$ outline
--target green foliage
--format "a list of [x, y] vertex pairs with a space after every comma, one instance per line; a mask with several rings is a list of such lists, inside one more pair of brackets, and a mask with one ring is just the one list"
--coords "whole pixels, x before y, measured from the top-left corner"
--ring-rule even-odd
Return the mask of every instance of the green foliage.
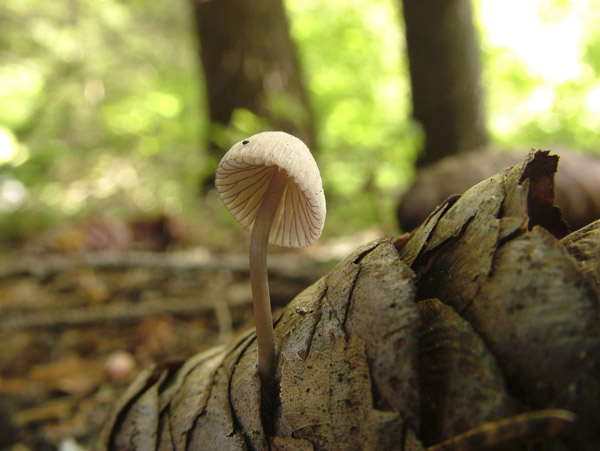
[[[377, 222], [392, 229], [393, 225], [394, 188], [406, 184], [410, 177], [422, 137], [410, 119], [411, 101], [407, 62], [403, 56], [404, 43], [400, 19], [394, 2], [385, 0], [351, 2], [308, 0], [286, 0], [291, 20], [293, 37], [299, 44], [299, 50], [317, 120], [319, 143], [315, 143], [328, 200], [328, 218], [325, 231], [332, 230], [332, 234], [341, 234]], [[386, 206], [380, 208], [380, 201]]]
[[71, 3], [5, 0], [0, 7], [4, 51], [0, 55], [0, 179], [0, 198], [15, 197], [15, 182], [23, 187], [27, 195], [9, 205], [3, 202], [5, 214], [1, 221], [5, 240], [30, 228], [42, 228], [47, 222], [97, 212], [112, 213], [127, 216], [162, 210], [178, 213], [194, 201], [196, 179], [205, 162], [202, 133], [205, 123], [196, 52], [197, 47], [185, 1], [165, 3], [142, 0], [131, 2], [78, 0]]
[[[268, 126], [247, 110], [236, 111], [229, 127], [208, 127], [196, 37], [188, 1], [158, 2], [147, 0], [75, 0], [68, 3], [33, 0], [4, 0], [0, 6], [0, 225], [5, 243], [13, 236], [26, 235], [66, 218], [101, 212], [125, 217], [164, 210], [194, 221], [200, 231], [221, 236], [231, 223], [212, 194], [201, 202], [199, 183], [210, 174], [217, 162], [205, 151], [206, 133], [210, 128], [212, 141], [223, 147]], [[409, 182], [423, 135], [411, 119], [411, 99], [402, 25], [395, 0], [352, 1], [285, 0], [316, 119], [318, 142], [307, 143], [316, 153], [325, 183], [329, 211], [325, 234], [333, 237], [379, 223], [394, 233], [393, 207], [398, 189]], [[495, 0], [474, 1], [480, 22], [489, 125], [495, 140], [505, 146], [536, 147], [563, 146], [586, 150], [600, 150], [600, 32], [595, 25], [600, 19], [598, 2], [535, 1], [502, 7], [514, 16], [514, 9], [530, 14], [529, 22], [512, 27], [512, 34], [526, 28], [531, 52], [523, 55], [497, 40], [485, 14]], [[582, 24], [576, 36], [580, 45], [579, 74], [558, 80], [532, 60], [544, 49], [557, 53], [562, 27], [574, 22]], [[272, 97], [267, 107], [285, 120], [304, 120], [286, 97]], [[555, 28], [560, 37], [545, 44], [537, 36]], [[513, 26], [516, 18], [495, 17]]]
[[600, 4], [596, 2], [537, 1], [502, 4], [493, 0], [480, 0], [475, 3], [480, 11], [484, 74], [489, 115], [489, 126], [495, 140], [504, 146], [525, 148], [536, 147], [600, 152], [600, 33], [596, 24], [600, 21]]

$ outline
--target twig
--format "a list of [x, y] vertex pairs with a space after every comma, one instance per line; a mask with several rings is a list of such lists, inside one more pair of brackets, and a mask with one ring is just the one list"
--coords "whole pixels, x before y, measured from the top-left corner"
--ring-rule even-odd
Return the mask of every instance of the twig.
[[212, 313], [216, 315], [215, 311], [218, 307], [218, 303], [223, 301], [203, 299], [205, 300], [182, 301], [178, 300], [155, 300], [136, 303], [123, 303], [94, 306], [59, 308], [41, 311], [16, 312], [5, 314], [0, 320], [0, 334], [8, 333], [17, 330], [35, 328], [53, 329], [67, 327], [82, 327], [97, 324], [104, 324], [118, 322], [127, 322], [139, 320], [144, 318], [166, 314], [173, 314], [196, 315]]
[[[163, 253], [140, 251], [89, 252], [69, 255], [51, 253], [40, 255], [21, 255], [10, 258], [0, 266], [0, 279], [18, 276], [32, 276], [42, 279], [46, 277], [78, 267], [84, 267], [96, 269], [120, 269], [135, 268], [162, 269], [175, 271], [184, 270], [209, 271], [229, 270], [240, 273], [248, 273], [248, 256], [214, 255], [204, 249], [197, 250]], [[289, 255], [273, 255], [269, 257], [269, 271], [277, 275], [297, 278], [304, 277], [315, 279], [325, 272], [326, 265], [306, 257], [295, 254]]]

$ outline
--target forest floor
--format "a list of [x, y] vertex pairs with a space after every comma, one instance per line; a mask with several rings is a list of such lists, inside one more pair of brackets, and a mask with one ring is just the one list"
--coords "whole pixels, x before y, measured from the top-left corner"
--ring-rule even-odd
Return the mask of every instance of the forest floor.
[[[0, 449], [26, 450], [65, 449], [88, 449], [93, 443], [111, 407], [140, 371], [152, 363], [183, 360], [209, 347], [229, 341], [237, 334], [252, 326], [251, 299], [246, 255], [217, 255], [202, 247], [169, 252], [153, 252], [141, 250], [98, 251], [80, 250], [74, 253], [17, 251], [5, 258], [0, 273]], [[281, 253], [269, 257], [273, 310], [280, 309], [298, 293], [327, 272], [345, 252], [376, 236], [377, 230], [314, 249], [309, 253]]]

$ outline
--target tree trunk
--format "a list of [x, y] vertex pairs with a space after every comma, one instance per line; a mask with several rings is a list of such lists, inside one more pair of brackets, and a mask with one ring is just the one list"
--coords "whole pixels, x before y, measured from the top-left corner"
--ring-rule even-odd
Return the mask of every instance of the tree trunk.
[[427, 164], [452, 154], [473, 149], [486, 143], [487, 139], [482, 88], [480, 77], [479, 49], [476, 34], [473, 26], [470, 0], [450, 0], [444, 1], [424, 0], [402, 0], [406, 32], [406, 38], [410, 69], [413, 103], [413, 116], [423, 125], [426, 142], [420, 163]]
[[219, 0], [209, 1], [193, 0], [197, 28], [201, 49], [200, 53], [204, 71], [211, 125], [228, 126], [235, 109], [247, 109], [266, 121], [271, 128], [288, 132], [308, 143], [314, 142], [314, 129], [312, 116], [303, 84], [295, 47], [289, 33], [289, 27], [281, 0], [256, 0], [251, 2], [240, 0]]

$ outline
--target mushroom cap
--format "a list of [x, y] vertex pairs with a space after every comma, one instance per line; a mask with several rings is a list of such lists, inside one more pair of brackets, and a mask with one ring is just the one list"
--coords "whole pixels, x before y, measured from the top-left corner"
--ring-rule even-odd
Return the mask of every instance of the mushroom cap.
[[224, 155], [217, 168], [215, 184], [221, 200], [239, 223], [247, 229], [251, 230], [264, 194], [274, 173], [278, 170], [285, 170], [289, 178], [276, 213], [269, 238], [269, 243], [285, 247], [305, 247], [314, 244], [320, 236], [326, 216], [326, 204], [319, 169], [308, 147], [299, 139], [284, 132], [272, 131], [257, 134], [237, 143]]

